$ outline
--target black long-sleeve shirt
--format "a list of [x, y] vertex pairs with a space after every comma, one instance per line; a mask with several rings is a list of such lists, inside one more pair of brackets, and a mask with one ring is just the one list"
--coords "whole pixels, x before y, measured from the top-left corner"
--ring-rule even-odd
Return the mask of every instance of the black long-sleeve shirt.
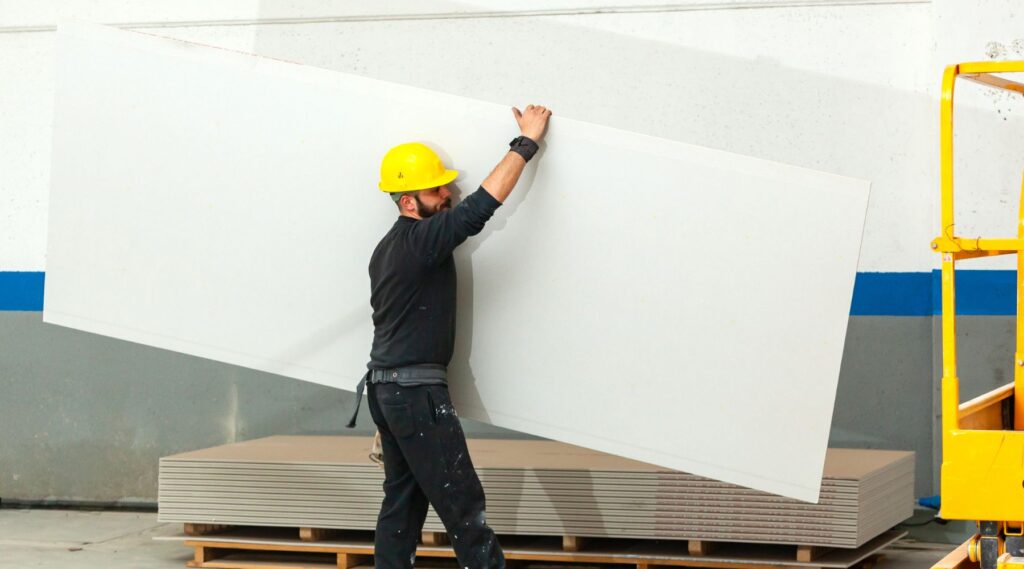
[[470, 236], [478, 234], [501, 204], [481, 187], [454, 207], [421, 220], [400, 216], [375, 249], [370, 261], [371, 301], [375, 330], [368, 368], [385, 369], [421, 364], [438, 364], [447, 366], [452, 357], [455, 337], [457, 281], [453, 250]]

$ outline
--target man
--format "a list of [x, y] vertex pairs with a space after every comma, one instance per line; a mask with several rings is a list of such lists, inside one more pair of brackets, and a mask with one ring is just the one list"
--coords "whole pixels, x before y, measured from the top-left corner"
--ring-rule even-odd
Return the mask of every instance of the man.
[[545, 107], [530, 105], [522, 112], [512, 109], [522, 135], [511, 142], [509, 151], [475, 192], [453, 208], [448, 186], [458, 174], [445, 168], [439, 157], [425, 145], [414, 143], [400, 145], [389, 151], [382, 162], [380, 189], [391, 194], [401, 215], [373, 252], [369, 267], [375, 333], [367, 373], [357, 390], [357, 402], [367, 381], [370, 411], [380, 436], [385, 473], [385, 496], [376, 526], [375, 563], [376, 569], [406, 569], [412, 567], [429, 502], [444, 523], [461, 567], [472, 569], [504, 567], [504, 556], [493, 531], [486, 523], [484, 492], [469, 456], [464, 434], [447, 391], [446, 368], [451, 359], [455, 340], [456, 272], [452, 251], [470, 236], [480, 233], [485, 223], [510, 194], [527, 163], [536, 152], [551, 113]]

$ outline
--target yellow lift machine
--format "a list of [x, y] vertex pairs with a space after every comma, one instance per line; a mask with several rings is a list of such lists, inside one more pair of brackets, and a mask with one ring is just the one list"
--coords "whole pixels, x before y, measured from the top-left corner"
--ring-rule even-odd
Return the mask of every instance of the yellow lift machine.
[[[1024, 61], [963, 63], [946, 67], [943, 80], [941, 107], [941, 235], [932, 241], [931, 248], [941, 255], [942, 329], [942, 355], [941, 404], [942, 424], [941, 517], [948, 520], [968, 520], [977, 522], [978, 533], [937, 564], [934, 569], [970, 568], [995, 569], [1024, 569], [1024, 186], [1019, 211], [1016, 237], [1004, 238], [960, 237], [955, 232], [953, 178], [953, 125], [954, 91], [958, 79], [965, 79], [989, 88], [1024, 94], [1024, 84], [1008, 79], [1004, 75], [1024, 72]], [[955, 269], [957, 261], [1006, 254], [1017, 254], [1017, 311], [1013, 382], [965, 403], [960, 402], [956, 347]]]

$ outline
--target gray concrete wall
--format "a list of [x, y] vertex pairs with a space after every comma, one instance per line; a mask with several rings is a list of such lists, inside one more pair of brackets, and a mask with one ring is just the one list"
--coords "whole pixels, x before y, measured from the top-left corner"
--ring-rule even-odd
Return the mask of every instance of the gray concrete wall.
[[[363, 408], [358, 429], [344, 429], [352, 408], [353, 395], [339, 390], [43, 323], [39, 312], [0, 312], [0, 461], [0, 499], [26, 501], [80, 501], [110, 503], [155, 502], [159, 457], [189, 450], [277, 434], [373, 434], [369, 412]], [[517, 436], [513, 433], [467, 420], [465, 429], [473, 436]]]
[[[46, 324], [38, 312], [0, 312], [0, 434], [0, 498], [21, 501], [153, 502], [156, 498], [158, 458], [183, 451], [276, 434], [372, 434], [371, 422], [364, 408], [359, 429], [351, 431], [344, 428], [352, 403], [351, 393]], [[933, 431], [935, 420], [932, 401], [935, 385], [933, 317], [851, 317], [829, 444], [835, 446], [905, 449], [917, 451], [917, 495], [936, 494]], [[1008, 379], [1013, 318], [997, 317], [962, 317], [960, 326], [966, 394], [979, 393]], [[520, 434], [466, 421], [468, 436], [516, 437]]]
[[829, 441], [830, 446], [841, 447], [914, 450], [917, 454], [915, 489], [918, 496], [938, 494], [938, 485], [933, 483], [933, 474], [938, 468], [933, 456], [932, 361], [932, 317], [850, 317]]

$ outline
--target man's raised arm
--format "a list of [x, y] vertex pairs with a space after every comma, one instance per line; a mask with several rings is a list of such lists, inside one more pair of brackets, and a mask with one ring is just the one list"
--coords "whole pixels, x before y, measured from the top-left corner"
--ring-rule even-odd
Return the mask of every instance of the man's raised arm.
[[484, 189], [499, 202], [503, 203], [515, 186], [527, 162], [538, 151], [538, 144], [545, 131], [548, 120], [552, 112], [543, 106], [529, 105], [521, 112], [514, 106], [512, 110], [520, 129], [522, 136], [514, 140], [510, 150], [481, 184]]

